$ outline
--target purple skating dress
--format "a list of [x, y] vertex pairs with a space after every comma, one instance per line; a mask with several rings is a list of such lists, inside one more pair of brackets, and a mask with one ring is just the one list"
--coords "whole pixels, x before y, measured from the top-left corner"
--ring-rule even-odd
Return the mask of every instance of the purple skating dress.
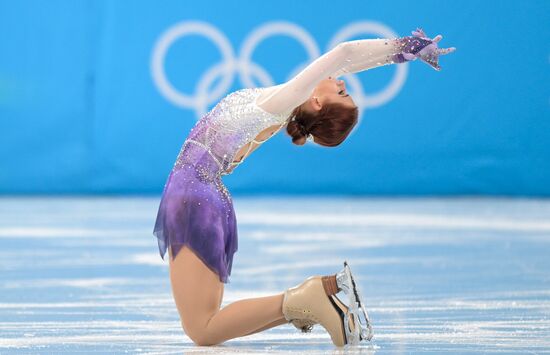
[[[153, 233], [158, 239], [160, 254], [164, 258], [167, 248], [171, 248], [174, 258], [184, 245], [192, 249], [203, 262], [219, 275], [220, 281], [227, 283], [231, 272], [233, 256], [238, 247], [236, 218], [230, 194], [221, 180], [221, 176], [228, 174], [249, 155], [254, 144], [262, 144], [255, 139], [260, 131], [277, 124], [279, 130], [286, 124], [293, 109], [306, 101], [318, 83], [325, 78], [355, 73], [385, 65], [408, 62], [419, 58], [437, 70], [441, 69], [438, 63], [439, 56], [454, 51], [454, 47], [440, 50], [437, 45], [442, 36], [437, 36], [432, 40], [420, 29], [416, 29], [411, 37], [388, 39], [368, 39], [343, 42], [311, 63], [293, 78], [284, 84], [268, 88], [244, 89], [231, 93], [219, 102], [212, 110], [199, 120], [184, 143], [164, 188]], [[240, 149], [248, 144], [248, 152], [236, 163], [236, 156]], [[347, 98], [346, 90], [341, 87], [337, 94]], [[256, 101], [261, 96], [261, 108]]]
[[[230, 194], [220, 176], [230, 174], [236, 166], [246, 158], [254, 144], [264, 143], [254, 140], [260, 131], [274, 125], [279, 125], [279, 131], [286, 123], [290, 113], [270, 114], [257, 106], [256, 100], [264, 88], [238, 90], [226, 96], [209, 112], [198, 121], [185, 141], [165, 184], [158, 211], [153, 233], [157, 237], [160, 254], [163, 259], [169, 246], [174, 258], [183, 246], [188, 246], [211, 269], [218, 274], [221, 282], [228, 283], [232, 267], [233, 256], [238, 248], [238, 239], [236, 218]], [[237, 153], [244, 145], [248, 145], [248, 151], [240, 162], [235, 162]]]

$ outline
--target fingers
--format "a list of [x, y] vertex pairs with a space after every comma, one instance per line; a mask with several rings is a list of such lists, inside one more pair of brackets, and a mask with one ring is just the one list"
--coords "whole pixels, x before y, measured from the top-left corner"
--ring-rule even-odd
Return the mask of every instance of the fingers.
[[439, 55], [443, 55], [454, 52], [456, 49], [455, 47], [451, 47], [449, 48], [438, 48], [437, 50], [437, 54]]
[[411, 33], [416, 37], [423, 38], [432, 42], [428, 44], [414, 55], [407, 53], [400, 54], [400, 62], [405, 61], [410, 61], [414, 60], [418, 58], [425, 62], [437, 71], [440, 71], [441, 69], [438, 62], [438, 57], [441, 55], [445, 55], [453, 52], [457, 49], [455, 47], [443, 48], [438, 48], [438, 44], [443, 37], [440, 33], [431, 40], [420, 27]]
[[[456, 49], [455, 47], [452, 47], [448, 48], [438, 48], [436, 51], [438, 56], [439, 55], [443, 55], [448, 54], [455, 51]], [[440, 34], [437, 35], [437, 36], [433, 38], [432, 42], [435, 43], [437, 43], [444, 37]]]
[[412, 31], [412, 34], [417, 37], [426, 37], [426, 35], [423, 30], [422, 28], [418, 28], [414, 31]]

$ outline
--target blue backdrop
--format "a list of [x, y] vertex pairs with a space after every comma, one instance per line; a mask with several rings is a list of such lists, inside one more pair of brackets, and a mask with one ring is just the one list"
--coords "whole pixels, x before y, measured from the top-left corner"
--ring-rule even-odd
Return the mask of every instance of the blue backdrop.
[[[343, 4], [332, 1], [135, 1], [1, 1], [0, 11], [0, 193], [160, 193], [180, 147], [197, 118], [225, 94], [240, 87], [281, 83], [318, 52], [323, 53], [337, 40], [380, 37], [391, 32], [403, 37], [419, 25], [431, 36], [443, 34], [442, 47], [457, 46], [457, 52], [441, 58], [442, 71], [438, 73], [420, 61], [375, 69], [346, 80], [356, 101], [361, 103], [361, 122], [350, 138], [337, 148], [292, 145], [286, 133], [276, 135], [224, 180], [232, 193], [307, 193], [412, 195], [467, 194], [550, 195], [550, 1], [393, 1], [348, 1]], [[217, 70], [230, 63], [234, 70]]]

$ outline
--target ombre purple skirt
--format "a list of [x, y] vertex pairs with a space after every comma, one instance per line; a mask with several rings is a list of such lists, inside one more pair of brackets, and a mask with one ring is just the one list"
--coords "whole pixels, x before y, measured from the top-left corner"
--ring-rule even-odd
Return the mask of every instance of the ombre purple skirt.
[[233, 254], [238, 250], [238, 240], [236, 218], [231, 197], [210, 157], [206, 155], [197, 156], [202, 148], [188, 144], [187, 149], [183, 149], [174, 168], [168, 178], [162, 196], [158, 211], [153, 233], [158, 239], [160, 255], [164, 259], [167, 250], [170, 246], [174, 259], [183, 246], [187, 246], [212, 270], [218, 275], [221, 282], [228, 284], [232, 266]]

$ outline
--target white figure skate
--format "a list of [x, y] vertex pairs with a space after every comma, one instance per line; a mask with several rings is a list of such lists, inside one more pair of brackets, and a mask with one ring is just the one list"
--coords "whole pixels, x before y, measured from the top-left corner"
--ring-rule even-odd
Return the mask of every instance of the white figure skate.
[[[286, 319], [303, 332], [310, 332], [314, 324], [320, 324], [330, 335], [335, 346], [356, 345], [362, 340], [370, 340], [372, 336], [372, 331], [369, 319], [355, 282], [348, 264], [344, 261], [344, 268], [336, 276], [337, 289], [331, 287], [328, 280], [329, 276], [311, 276], [299, 285], [287, 289], [284, 294], [282, 312]], [[347, 305], [337, 297], [336, 293], [342, 291], [349, 297]]]
[[[372, 326], [366, 310], [364, 304], [361, 294], [357, 287], [357, 285], [347, 261], [344, 261], [344, 269], [337, 273], [336, 277], [338, 288], [342, 290], [348, 297], [348, 312], [344, 314], [345, 320], [344, 324], [348, 326], [345, 327], [347, 342], [350, 344], [356, 345], [362, 340], [371, 340], [373, 335]], [[352, 317], [353, 323], [355, 326], [351, 330], [349, 317]]]

